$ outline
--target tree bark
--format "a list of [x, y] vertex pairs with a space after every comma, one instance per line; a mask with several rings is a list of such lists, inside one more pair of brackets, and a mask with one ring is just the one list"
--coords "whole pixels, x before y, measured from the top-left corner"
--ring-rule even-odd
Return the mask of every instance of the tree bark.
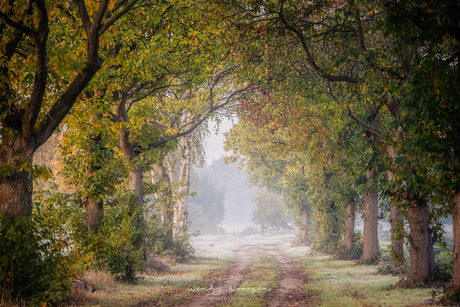
[[174, 212], [172, 200], [173, 194], [170, 186], [171, 180], [167, 170], [163, 162], [158, 162], [157, 167], [159, 174], [159, 178], [163, 185], [164, 185], [165, 189], [161, 194], [162, 199], [161, 201], [160, 210], [161, 210], [163, 226], [167, 228], [166, 239], [166, 244], [171, 245], [173, 241], [173, 216]]
[[[6, 177], [0, 177], [0, 213], [13, 219], [21, 215], [30, 215], [32, 210], [32, 173], [28, 170], [14, 170], [12, 174]], [[19, 157], [23, 159], [23, 156]]]
[[[452, 209], [453, 231], [453, 238], [454, 250], [452, 256], [454, 264], [453, 276], [452, 281], [452, 285], [454, 290], [460, 291], [460, 181], [458, 175], [460, 172], [460, 163], [453, 163], [452, 168], [453, 174], [457, 174], [455, 193], [452, 200], [453, 210]], [[459, 143], [454, 149], [454, 157], [458, 158], [460, 155]], [[460, 132], [460, 128], [457, 124], [456, 130], [457, 134]], [[460, 75], [460, 68], [459, 73]]]
[[346, 259], [350, 259], [351, 253], [353, 249], [353, 242], [355, 222], [355, 213], [352, 202], [351, 203], [350, 201], [346, 203], [345, 214], [345, 228], [343, 240], [341, 246], [342, 244], [343, 251], [343, 255]]
[[437, 269], [435, 263], [433, 248], [433, 239], [431, 233], [428, 208], [426, 197], [414, 200], [414, 203], [409, 205], [407, 215], [410, 231], [409, 237], [410, 247], [410, 265], [408, 275], [408, 282], [415, 283], [423, 282], [430, 278], [435, 274]]
[[4, 167], [0, 176], [0, 213], [13, 219], [21, 215], [30, 215], [32, 211], [32, 189], [33, 185], [31, 169], [34, 149], [31, 141], [24, 138], [20, 135], [8, 135], [2, 135], [0, 151], [0, 166]]
[[390, 235], [390, 240], [391, 244], [392, 252], [391, 262], [393, 266], [401, 266], [404, 262], [404, 243], [402, 237], [398, 235], [398, 230], [402, 227], [404, 219], [399, 208], [396, 203], [391, 203], [390, 222], [391, 226]]
[[137, 248], [142, 248], [144, 244], [144, 230], [143, 207], [143, 187], [142, 189], [143, 173], [142, 168], [139, 166], [129, 171], [129, 189], [134, 195], [134, 200], [130, 202], [130, 208], [131, 214], [136, 214], [136, 226], [138, 233], [134, 241], [133, 245]]
[[308, 225], [309, 227], [308, 218], [308, 210], [307, 206], [303, 206], [303, 207], [299, 209], [300, 226], [299, 229], [299, 243], [303, 245], [307, 244], [308, 238]]
[[453, 228], [454, 250], [452, 256], [454, 263], [453, 286], [454, 290], [460, 290], [460, 192], [457, 192], [453, 198], [453, 212], [452, 216], [453, 220]]
[[[379, 253], [378, 230], [378, 195], [374, 187], [370, 187], [367, 191], [364, 198], [364, 223], [363, 246], [363, 254], [361, 260], [366, 261], [372, 259], [375, 255]], [[366, 173], [366, 177], [367, 181], [374, 179], [375, 173], [369, 170]]]
[[[87, 197], [85, 207], [86, 205], [86, 226], [89, 233], [97, 234], [98, 230], [103, 217], [103, 203], [99, 194], [95, 195], [91, 195]], [[89, 184], [93, 183], [91, 179], [95, 174], [95, 173], [101, 169], [100, 163], [97, 158], [101, 147], [101, 135], [99, 132], [96, 136], [92, 137], [91, 141], [92, 145], [91, 148], [87, 149], [87, 153], [89, 161], [87, 166], [86, 173], [86, 179]], [[98, 120], [101, 116], [98, 114], [93, 116], [93, 120]]]
[[[396, 203], [392, 201], [390, 204], [391, 208], [390, 217], [391, 230], [390, 231], [390, 239], [392, 251], [391, 262], [393, 266], [398, 267], [404, 263], [404, 242], [401, 236], [398, 235], [398, 230], [402, 227], [404, 219], [403, 218], [400, 209]], [[389, 146], [386, 151], [391, 159], [396, 159], [396, 150], [393, 146]], [[393, 171], [387, 170], [387, 177], [389, 182], [393, 182], [394, 176]]]
[[190, 185], [190, 176], [191, 158], [190, 141], [188, 136], [183, 136], [180, 141], [181, 155], [181, 163], [180, 180], [181, 184], [178, 191], [179, 198], [174, 207], [174, 230], [173, 237], [174, 241], [183, 239], [186, 237], [188, 212], [187, 210], [189, 189]]
[[86, 225], [88, 232], [95, 234], [98, 232], [103, 216], [103, 203], [102, 201], [98, 201], [94, 198], [87, 198], [86, 203]]
[[[136, 226], [139, 233], [134, 242], [134, 246], [140, 248], [143, 246], [144, 235], [143, 234], [144, 229], [143, 210], [143, 189], [142, 185], [143, 175], [143, 169], [139, 166], [132, 166], [128, 173], [129, 177], [128, 190], [133, 194], [133, 198], [130, 200], [129, 204], [130, 214], [132, 215], [136, 214]], [[135, 152], [132, 145], [129, 141], [129, 131], [125, 128], [120, 128], [119, 133], [119, 144], [123, 154], [125, 158], [132, 162], [140, 156]]]

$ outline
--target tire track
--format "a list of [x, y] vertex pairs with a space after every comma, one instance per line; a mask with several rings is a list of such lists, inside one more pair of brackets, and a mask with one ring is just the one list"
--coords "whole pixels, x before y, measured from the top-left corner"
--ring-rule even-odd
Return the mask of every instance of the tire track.
[[231, 261], [227, 270], [221, 275], [213, 279], [211, 283], [204, 288], [189, 287], [188, 291], [193, 292], [193, 296], [187, 300], [178, 302], [170, 301], [160, 301], [154, 298], [148, 300], [137, 304], [138, 307], [153, 306], [164, 306], [203, 307], [216, 306], [226, 303], [232, 303], [233, 296], [240, 285], [248, 278], [248, 274], [255, 260], [259, 257], [270, 257], [279, 263], [280, 270], [280, 274], [278, 278], [278, 287], [267, 293], [265, 297], [267, 300], [266, 306], [282, 307], [293, 306], [309, 306], [313, 305], [312, 300], [313, 295], [305, 294], [302, 288], [308, 281], [307, 277], [304, 273], [304, 269], [301, 264], [279, 250], [276, 245], [244, 245], [235, 252], [235, 260]]
[[228, 302], [232, 297], [237, 287], [245, 280], [250, 268], [253, 264], [255, 255], [259, 254], [264, 251], [260, 247], [251, 245], [243, 246], [236, 252], [236, 259], [230, 263], [229, 267], [225, 273], [221, 276], [207, 288], [195, 289], [188, 289], [192, 291], [203, 292], [191, 300], [180, 304], [177, 306], [198, 307], [202, 307], [215, 306], [222, 303]]
[[268, 245], [266, 249], [267, 254], [274, 258], [280, 265], [279, 287], [267, 294], [267, 306], [279, 307], [294, 306], [308, 306], [313, 305], [312, 300], [312, 296], [305, 293], [302, 288], [308, 281], [301, 264], [282, 252], [274, 245]]

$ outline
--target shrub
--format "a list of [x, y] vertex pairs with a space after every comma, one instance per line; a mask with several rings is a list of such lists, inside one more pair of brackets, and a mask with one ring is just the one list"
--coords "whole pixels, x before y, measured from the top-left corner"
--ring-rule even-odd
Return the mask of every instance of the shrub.
[[395, 265], [393, 261], [391, 260], [392, 258], [392, 251], [391, 246], [389, 246], [381, 251], [381, 257], [379, 263], [378, 262], [377, 273], [375, 274], [384, 275], [401, 275], [405, 274], [407, 270], [407, 266], [403, 264], [401, 265]]
[[55, 237], [53, 233], [40, 215], [35, 214], [31, 216], [20, 216], [13, 220], [5, 216], [0, 216], [0, 297], [6, 300], [23, 301], [30, 305], [57, 304], [62, 302], [70, 288], [70, 278], [73, 274], [70, 265], [69, 256], [63, 252], [67, 246], [65, 239]]
[[127, 208], [120, 206], [105, 211], [103, 220], [97, 234], [93, 234], [86, 231], [79, 234], [79, 248], [81, 253], [86, 256], [87, 268], [93, 269], [106, 270], [112, 274], [117, 281], [124, 281], [132, 283], [136, 281], [136, 273], [142, 265], [141, 260], [142, 254], [142, 250], [134, 244], [141, 230], [136, 229], [135, 224], [135, 215], [129, 214]]
[[336, 252], [336, 258], [342, 260], [357, 260], [361, 258], [363, 251], [363, 238], [361, 233], [359, 232], [355, 232], [353, 238], [353, 246], [351, 250], [344, 250], [342, 245], [339, 245], [339, 246]]
[[186, 263], [195, 258], [195, 250], [190, 244], [190, 238], [199, 235], [199, 232], [189, 234], [187, 230], [185, 237], [181, 239], [176, 239], [172, 241], [169, 233], [171, 225], [162, 225], [159, 216], [153, 216], [148, 219], [147, 226], [145, 230], [145, 249], [148, 254], [162, 256], [169, 258], [173, 257], [177, 262]]
[[439, 245], [434, 245], [434, 251], [435, 259], [439, 270], [437, 274], [436, 279], [442, 281], [449, 281], [453, 277], [454, 263], [452, 257], [452, 249], [445, 246]]

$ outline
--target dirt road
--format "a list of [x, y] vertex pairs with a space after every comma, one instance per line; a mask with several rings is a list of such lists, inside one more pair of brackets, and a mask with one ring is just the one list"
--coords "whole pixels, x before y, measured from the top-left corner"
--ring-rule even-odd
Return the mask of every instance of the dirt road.
[[[246, 245], [239, 248], [236, 252], [235, 260], [230, 263], [229, 267], [225, 273], [217, 278], [206, 288], [192, 288], [188, 290], [197, 292], [193, 299], [186, 302], [182, 302], [179, 306], [217, 306], [223, 304], [233, 305], [233, 301], [236, 290], [247, 277], [249, 270], [253, 264], [255, 259], [262, 257], [269, 257], [279, 263], [279, 267], [278, 288], [263, 289], [266, 300], [266, 306], [307, 306], [311, 304], [311, 298], [302, 291], [303, 286], [308, 279], [304, 272], [304, 268], [290, 257], [285, 254], [275, 245], [264, 245], [260, 246], [252, 245]], [[240, 296], [237, 300], [241, 300]]]

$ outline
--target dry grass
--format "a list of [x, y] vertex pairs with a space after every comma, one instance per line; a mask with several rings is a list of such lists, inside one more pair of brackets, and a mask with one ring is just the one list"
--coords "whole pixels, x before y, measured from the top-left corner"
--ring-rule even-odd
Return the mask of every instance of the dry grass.
[[28, 306], [24, 303], [21, 303], [12, 301], [11, 299], [7, 299], [2, 296], [1, 298], [0, 296], [0, 307], [23, 307]]
[[132, 306], [142, 302], [150, 302], [146, 305], [156, 306], [158, 301], [165, 302], [173, 302], [181, 300], [190, 294], [187, 288], [194, 285], [201, 286], [209, 284], [209, 281], [205, 279], [215, 270], [223, 270], [227, 263], [221, 260], [208, 258], [201, 258], [200, 261], [188, 264], [180, 264], [170, 267], [170, 271], [166, 272], [150, 274], [140, 274], [138, 283], [134, 285], [117, 282], [107, 273], [95, 271], [88, 272], [85, 277], [96, 289], [96, 291], [73, 296], [70, 302], [70, 306]]
[[91, 285], [97, 290], [106, 290], [115, 289], [117, 286], [113, 275], [105, 271], [95, 270], [91, 270], [87, 272], [86, 272], [84, 276], [85, 279], [88, 280]]

